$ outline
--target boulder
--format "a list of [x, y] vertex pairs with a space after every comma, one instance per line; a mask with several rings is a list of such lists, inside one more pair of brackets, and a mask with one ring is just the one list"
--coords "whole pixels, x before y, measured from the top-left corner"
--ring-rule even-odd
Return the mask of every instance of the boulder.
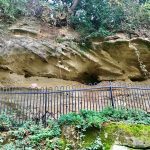
[[136, 124], [120, 123], [109, 123], [104, 125], [100, 134], [101, 140], [102, 138], [102, 143], [103, 143], [105, 148], [107, 149], [116, 150], [118, 149], [119, 150], [122, 148], [122, 150], [127, 150], [131, 148], [134, 149], [150, 149], [150, 136], [149, 138], [150, 132], [150, 126], [148, 125]]

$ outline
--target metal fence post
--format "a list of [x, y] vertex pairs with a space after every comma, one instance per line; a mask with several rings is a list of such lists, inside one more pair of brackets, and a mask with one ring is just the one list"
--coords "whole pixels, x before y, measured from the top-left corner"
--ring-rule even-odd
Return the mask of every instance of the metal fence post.
[[111, 81], [108, 83], [110, 83], [109, 87], [110, 93], [110, 97], [112, 105], [113, 109], [114, 108], [114, 104], [113, 93], [112, 94], [113, 89]]
[[48, 91], [46, 86], [45, 93], [45, 108], [44, 112], [45, 112], [44, 125], [46, 128], [47, 120], [47, 116], [46, 118], [47, 110], [47, 91]]

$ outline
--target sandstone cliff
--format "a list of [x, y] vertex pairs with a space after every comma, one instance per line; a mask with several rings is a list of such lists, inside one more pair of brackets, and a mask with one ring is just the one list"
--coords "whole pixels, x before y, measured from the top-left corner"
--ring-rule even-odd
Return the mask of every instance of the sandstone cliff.
[[18, 82], [24, 81], [28, 79], [32, 79], [33, 77], [50, 78], [58, 78], [68, 80], [73, 80], [78, 81], [83, 83], [88, 82], [96, 82], [110, 80], [117, 81], [115, 80], [120, 80], [127, 81], [125, 80], [139, 81], [148, 79], [150, 68], [150, 42], [148, 39], [138, 38], [129, 39], [123, 35], [119, 34], [114, 37], [109, 37], [103, 40], [97, 40], [92, 42], [92, 48], [83, 48], [76, 42], [80, 36], [77, 33], [69, 28], [58, 28], [50, 27], [46, 24], [40, 22], [33, 18], [24, 18], [17, 22], [13, 25], [9, 27], [2, 30], [0, 40], [0, 81], [3, 86], [8, 82], [13, 85], [13, 83]]

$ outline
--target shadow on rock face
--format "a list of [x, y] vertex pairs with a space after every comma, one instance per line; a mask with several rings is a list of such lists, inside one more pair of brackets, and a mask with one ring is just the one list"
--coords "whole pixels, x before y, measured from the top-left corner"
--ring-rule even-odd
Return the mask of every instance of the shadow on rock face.
[[101, 81], [98, 80], [98, 75], [93, 73], [85, 72], [83, 72], [83, 73], [79, 75], [79, 79], [77, 80], [80, 80], [81, 83], [87, 84], [91, 83], [92, 84], [97, 84]]

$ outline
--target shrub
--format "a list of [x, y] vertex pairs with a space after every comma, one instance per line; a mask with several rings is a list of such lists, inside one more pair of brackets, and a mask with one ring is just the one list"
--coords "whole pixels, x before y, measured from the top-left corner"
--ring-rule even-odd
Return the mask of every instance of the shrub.
[[[135, 124], [143, 124], [150, 125], [150, 114], [140, 110], [136, 110], [121, 108], [119, 109], [107, 108], [100, 112], [84, 110], [81, 110], [79, 114], [74, 113], [70, 113], [66, 115], [62, 115], [58, 120], [58, 121], [53, 120], [49, 120], [47, 123], [47, 127], [45, 128], [41, 123], [37, 124], [34, 123], [36, 122], [28, 121], [24, 124], [19, 126], [16, 122], [15, 124], [13, 117], [5, 114], [0, 115], [0, 126], [3, 126], [4, 124], [8, 126], [10, 131], [7, 133], [9, 138], [9, 144], [2, 145], [4, 144], [2, 143], [6, 143], [5, 138], [1, 137], [0, 138], [0, 148], [6, 150], [10, 148], [13, 150], [15, 149], [19, 149], [24, 148], [28, 150], [36, 149], [34, 148], [38, 146], [40, 150], [41, 149], [45, 148], [54, 150], [55, 149], [61, 149], [59, 150], [66, 148], [66, 149], [73, 146], [70, 141], [72, 140], [72, 144], [73, 143], [80, 148], [84, 142], [83, 140], [84, 138], [85, 131], [89, 128], [95, 127], [100, 130], [103, 123], [112, 121], [115, 122], [123, 121], [123, 122]], [[98, 137], [93, 144], [91, 146], [81, 150], [99, 149], [103, 149], [103, 147], [100, 139]], [[71, 129], [65, 133], [61, 133], [65, 131], [66, 130], [61, 130], [61, 127], [66, 127], [66, 129]], [[68, 134], [72, 134], [67, 138], [63, 137], [63, 135]], [[73, 139], [70, 138], [72, 137]]]
[[15, 18], [21, 16], [19, 15], [23, 15], [26, 11], [26, 6], [27, 0], [0, 0], [0, 8], [1, 16], [2, 14], [5, 19], [6, 19], [6, 18], [14, 20]]
[[149, 14], [150, 8], [150, 2], [148, 1], [147, 1], [140, 3], [136, 2], [138, 1], [126, 0], [119, 1], [117, 0], [114, 1], [110, 0], [83, 0], [78, 7], [75, 15], [71, 17], [71, 22], [74, 27], [78, 30], [79, 30], [82, 35], [87, 36], [91, 38], [99, 36], [104, 37], [109, 35], [113, 32], [120, 31], [120, 30], [127, 31], [136, 31], [137, 29], [141, 30], [146, 27], [147, 29], [149, 28], [150, 20], [150, 12]]

